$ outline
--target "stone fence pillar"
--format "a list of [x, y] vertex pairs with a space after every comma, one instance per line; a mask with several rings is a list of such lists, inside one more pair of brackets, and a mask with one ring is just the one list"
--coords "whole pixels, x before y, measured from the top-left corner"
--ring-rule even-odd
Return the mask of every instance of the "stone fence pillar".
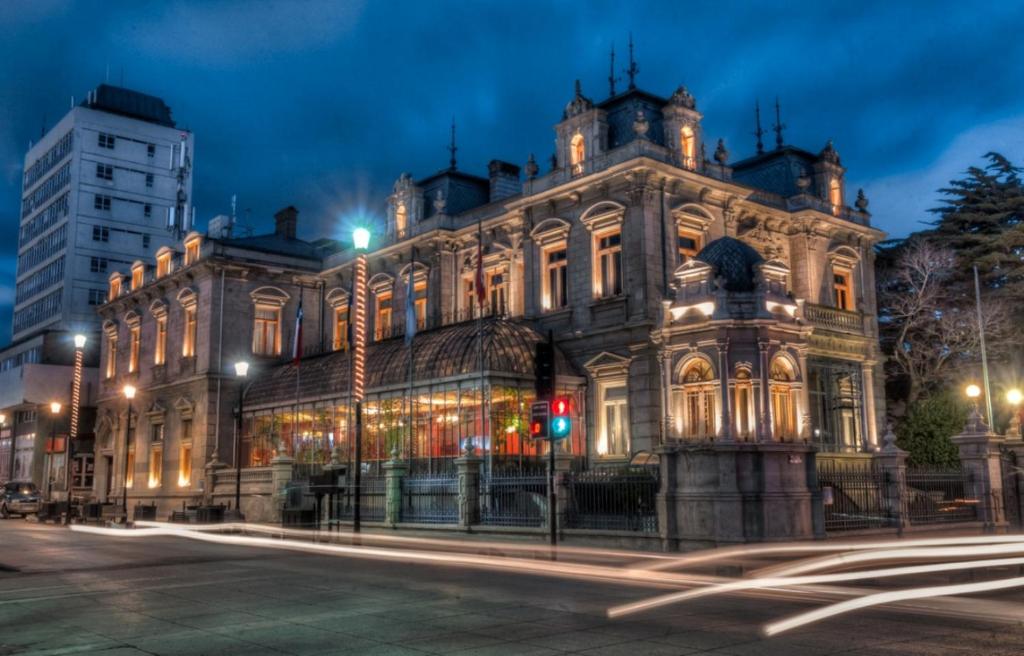
[[572, 455], [558, 450], [555, 454], [555, 466], [554, 479], [556, 498], [556, 525], [559, 535], [566, 524], [566, 520], [571, 501], [571, 473]]
[[1000, 448], [1006, 439], [991, 430], [984, 422], [976, 407], [972, 412], [962, 433], [952, 438], [953, 443], [957, 445], [963, 469], [968, 474], [972, 492], [978, 497], [980, 506], [980, 517], [989, 531], [1003, 531], [1007, 526], [1005, 511], [1003, 504], [1003, 487]]
[[294, 459], [285, 454], [281, 454], [274, 457], [271, 461], [272, 483], [273, 497], [271, 522], [280, 522], [282, 517], [282, 512], [286, 499], [287, 494], [286, 489], [292, 477], [294, 463]]
[[885, 477], [882, 493], [882, 505], [895, 520], [895, 525], [900, 535], [908, 524], [906, 509], [906, 476], [908, 452], [901, 449], [896, 445], [896, 437], [890, 423], [883, 438], [883, 447], [874, 457]]
[[458, 478], [458, 526], [462, 529], [467, 530], [480, 522], [480, 504], [481, 470], [482, 458], [476, 454], [473, 446], [469, 445], [463, 455], [455, 460]]
[[214, 457], [204, 466], [205, 475], [203, 489], [203, 501], [204, 505], [214, 505], [215, 490], [217, 482], [217, 475], [219, 471], [227, 468], [227, 464], [219, 461]]
[[400, 520], [402, 497], [402, 487], [401, 483], [407, 472], [408, 466], [399, 459], [397, 449], [392, 451], [392, 458], [382, 465], [385, 472], [386, 499], [385, 504], [385, 524], [392, 528], [396, 527]]

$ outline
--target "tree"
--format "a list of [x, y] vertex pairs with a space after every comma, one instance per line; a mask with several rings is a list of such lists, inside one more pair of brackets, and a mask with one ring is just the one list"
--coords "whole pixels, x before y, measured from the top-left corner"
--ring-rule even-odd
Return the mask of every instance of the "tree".
[[968, 414], [968, 407], [955, 393], [947, 391], [934, 394], [921, 399], [910, 406], [910, 410], [896, 430], [898, 446], [909, 452], [908, 463], [912, 465], [924, 465], [942, 467], [955, 466], [959, 461], [958, 449], [950, 438], [964, 430]]
[[[943, 381], [957, 378], [957, 369], [974, 366], [979, 357], [980, 339], [973, 296], [954, 292], [958, 269], [956, 252], [925, 239], [912, 238], [893, 247], [880, 258], [879, 287], [879, 322], [883, 348], [889, 356], [889, 371], [904, 381], [907, 406], [914, 406], [922, 395], [942, 388]], [[986, 335], [992, 344], [999, 345], [1004, 342], [1009, 324], [1005, 304], [993, 300], [983, 306], [982, 321]]]

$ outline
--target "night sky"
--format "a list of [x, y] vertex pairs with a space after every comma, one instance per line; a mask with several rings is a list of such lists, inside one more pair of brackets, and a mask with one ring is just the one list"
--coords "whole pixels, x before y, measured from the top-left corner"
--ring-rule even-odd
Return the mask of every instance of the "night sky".
[[492, 157], [522, 164], [532, 151], [543, 165], [553, 150], [553, 128], [579, 77], [585, 94], [597, 101], [608, 95], [608, 50], [614, 43], [622, 76], [629, 30], [634, 34], [640, 87], [666, 97], [681, 83], [695, 95], [708, 141], [724, 138], [734, 161], [752, 153], [754, 99], [766, 109], [780, 97], [786, 142], [817, 152], [832, 137], [847, 169], [849, 202], [858, 187], [865, 188], [876, 225], [898, 237], [916, 229], [936, 202], [935, 190], [993, 148], [1024, 164], [1024, 3], [763, 2], [449, 2], [67, 2], [56, 0], [10, 1], [0, 5], [0, 341], [10, 336], [23, 158], [27, 145], [103, 79], [165, 98], [178, 122], [196, 133], [195, 202], [200, 223], [229, 210], [231, 194], [237, 194], [239, 211], [258, 230], [269, 229], [274, 210], [292, 203], [300, 209], [300, 237], [336, 236], [343, 216], [362, 210], [380, 213], [391, 184], [404, 170], [419, 178], [447, 166], [448, 129], [453, 116], [458, 126], [459, 168], [483, 176]]

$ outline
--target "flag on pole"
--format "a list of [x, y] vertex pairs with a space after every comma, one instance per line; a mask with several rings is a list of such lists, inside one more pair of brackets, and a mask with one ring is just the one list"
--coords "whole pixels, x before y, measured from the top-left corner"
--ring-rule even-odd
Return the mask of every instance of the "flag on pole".
[[483, 309], [486, 296], [484, 281], [483, 262], [483, 238], [482, 221], [478, 225], [478, 252], [476, 272], [474, 284], [476, 288], [476, 293], [481, 317], [483, 314]]
[[411, 262], [409, 269], [407, 289], [405, 303], [405, 345], [410, 346], [417, 330], [417, 320], [415, 304], [415, 276], [416, 254], [415, 247], [412, 247]]
[[301, 358], [302, 340], [302, 327], [303, 315], [302, 296], [300, 293], [300, 299], [296, 314], [294, 335], [293, 340], [293, 363], [298, 364]]

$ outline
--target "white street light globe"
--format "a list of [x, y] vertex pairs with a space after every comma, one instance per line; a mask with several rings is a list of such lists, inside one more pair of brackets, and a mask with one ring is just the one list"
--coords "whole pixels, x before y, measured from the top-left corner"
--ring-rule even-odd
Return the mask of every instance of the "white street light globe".
[[1010, 404], [1016, 406], [1020, 405], [1024, 399], [1024, 393], [1022, 393], [1020, 389], [1014, 388], [1007, 391], [1007, 399]]
[[972, 399], [978, 398], [981, 394], [981, 390], [979, 386], [975, 384], [971, 384], [966, 387], [965, 392], [968, 397]]
[[50, 409], [52, 414], [56, 415], [60, 413], [61, 409], [61, 403], [55, 401], [50, 403]]
[[370, 239], [370, 231], [364, 227], [359, 227], [354, 230], [352, 234], [354, 248], [357, 250], [368, 250]]
[[74, 344], [77, 349], [81, 349], [85, 346], [87, 339], [85, 335], [79, 334], [74, 335]]
[[239, 377], [246, 377], [249, 367], [249, 363], [245, 361], [239, 361], [234, 364], [235, 373]]
[[130, 400], [134, 398], [136, 394], [136, 388], [131, 385], [124, 385], [123, 392], [126, 398]]

